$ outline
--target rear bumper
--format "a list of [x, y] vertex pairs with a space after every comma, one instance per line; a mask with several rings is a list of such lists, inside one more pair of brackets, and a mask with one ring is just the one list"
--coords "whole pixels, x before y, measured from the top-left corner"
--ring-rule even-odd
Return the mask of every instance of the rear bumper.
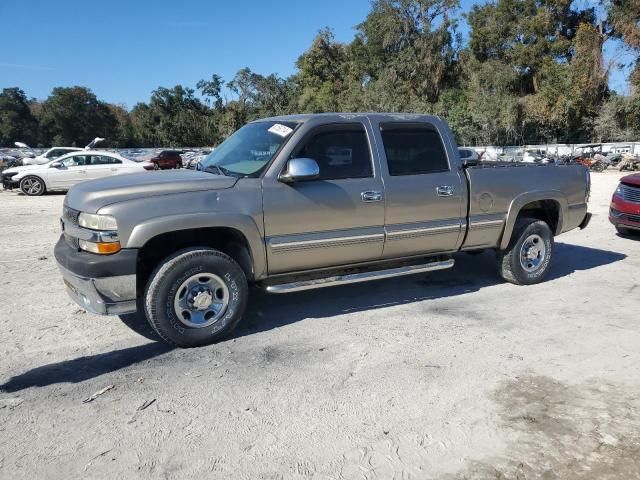
[[101, 256], [79, 251], [73, 248], [61, 237], [54, 250], [55, 256], [69, 296], [81, 307], [93, 313], [105, 315], [118, 315], [136, 312], [136, 250], [124, 250], [116, 254], [108, 256]]

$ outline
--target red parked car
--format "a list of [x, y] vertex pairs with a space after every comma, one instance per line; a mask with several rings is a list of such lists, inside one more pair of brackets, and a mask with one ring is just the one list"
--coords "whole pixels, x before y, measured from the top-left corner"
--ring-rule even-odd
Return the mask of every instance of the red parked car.
[[616, 228], [620, 234], [629, 234], [633, 232], [640, 233], [640, 174], [633, 174], [621, 178], [620, 183], [613, 195], [610, 207], [609, 220]]
[[171, 150], [163, 150], [156, 156], [147, 161], [151, 162], [156, 170], [163, 169], [173, 169], [182, 168], [183, 164], [182, 162], [182, 158], [179, 151]]

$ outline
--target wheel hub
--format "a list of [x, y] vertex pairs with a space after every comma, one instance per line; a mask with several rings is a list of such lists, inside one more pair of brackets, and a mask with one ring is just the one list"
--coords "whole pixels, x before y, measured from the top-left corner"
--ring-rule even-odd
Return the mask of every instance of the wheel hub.
[[182, 282], [176, 291], [174, 299], [174, 312], [180, 322], [191, 328], [201, 328], [209, 326], [221, 319], [226, 312], [230, 298], [229, 291], [223, 279], [213, 273], [199, 273], [188, 278]]
[[533, 272], [539, 269], [543, 264], [545, 260], [547, 249], [543, 239], [539, 234], [532, 234], [525, 239], [521, 247], [520, 254], [520, 262], [523, 269], [528, 272]]
[[189, 296], [187, 300], [188, 305], [194, 310], [207, 310], [212, 303], [213, 299], [213, 295], [211, 291], [207, 288], [201, 287], [196, 287], [189, 292]]

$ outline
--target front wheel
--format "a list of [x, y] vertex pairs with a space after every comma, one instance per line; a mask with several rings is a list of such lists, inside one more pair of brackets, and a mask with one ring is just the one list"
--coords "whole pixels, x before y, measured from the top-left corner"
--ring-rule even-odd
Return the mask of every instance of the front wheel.
[[237, 325], [241, 319], [245, 309], [248, 297], [248, 287], [245, 275], [241, 268], [232, 258], [221, 252], [205, 248], [191, 248], [178, 252], [164, 261], [152, 274], [145, 290], [144, 299], [146, 317], [151, 326], [164, 342], [174, 346], [185, 347], [195, 347], [214, 343], [229, 334]]
[[44, 181], [40, 178], [36, 176], [27, 176], [21, 180], [20, 184], [20, 188], [22, 192], [26, 195], [31, 196], [39, 196], [45, 193], [46, 187]]
[[550, 268], [553, 250], [553, 233], [546, 222], [531, 218], [523, 218], [517, 221], [512, 238], [506, 250], [498, 252], [498, 265], [501, 276], [509, 282], [518, 285], [529, 285], [541, 282]]

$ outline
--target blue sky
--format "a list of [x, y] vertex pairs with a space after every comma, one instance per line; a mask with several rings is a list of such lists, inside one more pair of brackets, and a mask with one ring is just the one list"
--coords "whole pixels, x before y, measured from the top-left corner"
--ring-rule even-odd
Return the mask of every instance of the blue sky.
[[[162, 0], [113, 0], [106, 2], [83, 0], [0, 0], [0, 17], [2, 28], [2, 40], [0, 44], [0, 87], [19, 86], [30, 96], [45, 99], [53, 87], [80, 85], [90, 87], [102, 100], [126, 104], [130, 109], [137, 101], [146, 101], [155, 87], [181, 84], [194, 87], [198, 80], [217, 72], [227, 81], [241, 68], [247, 66], [256, 72], [266, 74], [275, 72], [283, 76], [293, 73], [295, 60], [309, 45], [318, 30], [326, 26], [332, 27], [339, 42], [353, 39], [355, 25], [364, 19], [369, 9], [369, 0], [331, 0], [291, 2], [270, 2], [262, 0], [227, 1], [185, 0], [181, 2]], [[620, 92], [626, 89], [625, 75], [614, 71], [609, 83]], [[613, 45], [607, 47], [608, 56], [620, 57], [620, 49]], [[475, 2], [470, 0], [462, 0], [463, 11]], [[628, 56], [621, 56], [621, 60], [629, 61]]]

